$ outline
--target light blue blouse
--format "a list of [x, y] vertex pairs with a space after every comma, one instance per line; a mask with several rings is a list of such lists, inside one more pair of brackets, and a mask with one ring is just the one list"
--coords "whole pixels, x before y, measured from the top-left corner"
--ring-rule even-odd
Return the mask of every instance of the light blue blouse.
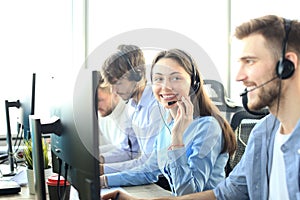
[[[223, 146], [223, 137], [221, 128], [215, 118], [210, 116], [196, 118], [186, 130], [184, 134], [184, 141], [185, 147], [172, 150], [167, 150], [170, 145], [171, 137], [170, 132], [167, 127], [163, 127], [155, 143], [154, 150], [147, 162], [143, 164], [125, 172], [110, 174], [107, 175], [108, 185], [113, 186], [138, 185], [146, 184], [156, 182], [158, 179], [158, 175], [163, 174], [168, 180], [173, 194], [177, 196], [197, 192], [214, 188], [217, 184], [225, 178], [224, 168], [228, 159], [228, 153], [220, 153]], [[172, 130], [173, 123], [172, 121], [168, 126]]]

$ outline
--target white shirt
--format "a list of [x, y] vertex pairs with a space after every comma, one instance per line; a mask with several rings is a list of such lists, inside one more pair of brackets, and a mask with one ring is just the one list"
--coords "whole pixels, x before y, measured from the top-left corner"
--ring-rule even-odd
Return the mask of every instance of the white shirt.
[[[134, 158], [138, 155], [134, 154], [134, 155], [130, 152], [133, 151], [138, 152], [139, 146], [136, 140], [136, 138], [131, 127], [131, 120], [128, 114], [127, 107], [124, 101], [120, 100], [118, 104], [115, 108], [111, 114], [105, 117], [99, 117], [99, 126], [100, 138], [99, 136], [100, 154], [104, 157], [105, 163], [108, 163], [126, 161]], [[132, 145], [131, 150], [128, 144], [128, 139], [130, 138]]]
[[281, 134], [279, 130], [281, 129], [279, 128], [275, 135], [274, 146], [272, 161], [272, 166], [270, 175], [269, 188], [270, 192], [269, 193], [269, 200], [288, 200], [289, 196], [287, 186], [285, 170], [285, 165], [283, 155], [283, 151], [282, 153], [281, 147], [289, 138], [291, 134]]

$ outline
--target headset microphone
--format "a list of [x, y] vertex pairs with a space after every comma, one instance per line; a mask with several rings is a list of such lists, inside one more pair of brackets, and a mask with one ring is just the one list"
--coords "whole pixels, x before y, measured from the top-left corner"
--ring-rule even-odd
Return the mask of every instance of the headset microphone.
[[245, 92], [243, 92], [239, 95], [242, 97], [247, 95], [247, 93], [257, 89], [264, 86], [265, 85], [269, 83], [278, 78], [276, 75], [275, 77], [274, 77], [271, 79], [262, 84], [255, 87], [249, 90], [248, 91], [246, 87], [244, 91]]
[[265, 110], [258, 111], [250, 110], [248, 107], [248, 98], [247, 93], [264, 86], [265, 85], [278, 78], [278, 76], [277, 76], [275, 77], [274, 77], [268, 81], [267, 81], [264, 83], [260, 85], [249, 90], [248, 91], [246, 87], [244, 91], [244, 93], [243, 91], [240, 95], [242, 98], [242, 103], [245, 110], [249, 113], [253, 115], [261, 115], [266, 114], [269, 112]]
[[[201, 82], [199, 82], [197, 87], [198, 87], [198, 88], [195, 88], [194, 89], [192, 87], [192, 92], [190, 92], [189, 96], [194, 95], [198, 89], [199, 88], [200, 83]], [[167, 103], [169, 106], [174, 104], [178, 101], [172, 101]], [[195, 89], [197, 90], [193, 90]]]
[[[197, 92], [195, 91], [198, 91], [200, 83], [199, 81], [197, 86], [196, 87], [198, 88], [194, 88], [190, 89], [193, 91], [191, 92], [190, 92], [189, 96], [193, 95]], [[178, 102], [176, 101], [172, 101], [167, 103], [169, 106], [174, 104]]]
[[242, 103], [245, 110], [249, 113], [253, 115], [265, 115], [269, 113], [270, 112], [266, 109], [263, 109], [259, 111], [250, 110], [248, 107], [248, 99], [247, 95], [243, 95], [242, 98]]
[[167, 103], [169, 106], [174, 104], [178, 101], [172, 101]]

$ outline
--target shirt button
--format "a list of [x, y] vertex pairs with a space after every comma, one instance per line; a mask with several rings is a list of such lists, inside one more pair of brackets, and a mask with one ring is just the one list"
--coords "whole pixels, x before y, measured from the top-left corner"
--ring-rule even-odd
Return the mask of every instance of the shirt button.
[[300, 153], [300, 149], [299, 148], [297, 152], [298, 152], [299, 155]]

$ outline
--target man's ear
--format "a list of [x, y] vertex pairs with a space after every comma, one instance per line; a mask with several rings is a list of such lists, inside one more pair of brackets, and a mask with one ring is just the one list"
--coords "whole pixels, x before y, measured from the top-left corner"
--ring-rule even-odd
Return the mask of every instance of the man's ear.
[[299, 58], [296, 53], [292, 52], [287, 52], [286, 55], [286, 59], [290, 60], [294, 65], [296, 71], [296, 68], [297, 70], [300, 64], [299, 61]]

